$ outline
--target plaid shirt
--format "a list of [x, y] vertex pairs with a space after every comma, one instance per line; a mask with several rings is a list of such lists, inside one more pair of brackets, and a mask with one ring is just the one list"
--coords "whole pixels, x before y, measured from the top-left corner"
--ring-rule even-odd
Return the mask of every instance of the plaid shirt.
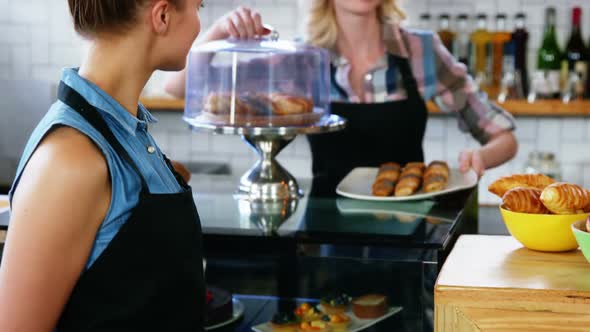
[[[492, 136], [502, 131], [514, 130], [515, 124], [513, 117], [507, 112], [495, 104], [488, 101], [485, 94], [479, 92], [477, 87], [467, 72], [467, 68], [448, 52], [437, 35], [427, 31], [411, 30], [395, 26], [386, 35], [386, 53], [364, 77], [364, 102], [381, 102], [405, 99], [406, 93], [401, 82], [401, 78], [392, 59], [392, 55], [408, 58], [420, 91], [425, 100], [434, 100], [443, 112], [456, 112], [460, 129], [465, 132], [470, 132], [472, 136], [482, 144], [487, 143]], [[334, 53], [332, 60], [332, 100], [357, 103], [361, 101], [352, 89], [348, 78], [351, 67], [346, 59]]]

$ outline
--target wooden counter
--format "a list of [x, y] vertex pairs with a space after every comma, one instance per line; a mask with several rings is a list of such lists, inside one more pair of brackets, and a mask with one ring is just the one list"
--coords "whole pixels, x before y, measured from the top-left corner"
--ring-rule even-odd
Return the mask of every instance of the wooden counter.
[[[511, 113], [516, 116], [554, 117], [569, 117], [590, 116], [590, 100], [586, 101], [575, 101], [568, 104], [565, 104], [558, 100], [547, 100], [541, 101], [531, 104], [524, 100], [510, 100], [500, 105]], [[162, 97], [147, 97], [140, 100], [148, 109], [156, 111], [171, 111], [182, 112], [184, 109], [184, 100]], [[429, 112], [432, 114], [442, 114], [434, 103], [429, 102], [428, 105]]]
[[435, 332], [470, 331], [590, 331], [590, 265], [579, 251], [563, 253], [545, 253], [532, 251], [525, 248], [512, 237], [504, 236], [483, 236], [472, 235], [460, 237], [443, 267], [435, 287]]

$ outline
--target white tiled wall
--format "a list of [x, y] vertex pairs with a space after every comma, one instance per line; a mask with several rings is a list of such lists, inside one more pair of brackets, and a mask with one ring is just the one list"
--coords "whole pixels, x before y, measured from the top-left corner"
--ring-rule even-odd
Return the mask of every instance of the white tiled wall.
[[[75, 34], [71, 25], [66, 0], [0, 0], [3, 13], [0, 17], [0, 79], [30, 78], [57, 82], [61, 67], [79, 65], [85, 49], [83, 40]], [[590, 142], [590, 119], [528, 118], [519, 118], [517, 134], [520, 141], [520, 151], [515, 160], [501, 167], [489, 171], [482, 181], [480, 199], [483, 203], [496, 201], [485, 190], [490, 181], [501, 175], [521, 170], [529, 152], [533, 150], [545, 150], [555, 152], [562, 163], [564, 179], [590, 186], [590, 157], [586, 152], [586, 142]], [[535, 50], [540, 45], [544, 7], [552, 5], [558, 8], [558, 27], [559, 41], [563, 44], [569, 30], [569, 9], [574, 5], [581, 5], [584, 9], [584, 35], [590, 38], [590, 0], [405, 0], [405, 7], [409, 15], [408, 25], [412, 25], [421, 12], [430, 12], [435, 18], [439, 13], [447, 12], [453, 15], [464, 12], [473, 15], [479, 12], [485, 12], [492, 16], [499, 11], [505, 12], [511, 17], [518, 11], [526, 11], [529, 20], [531, 65], [533, 65]], [[235, 172], [242, 172], [251, 166], [255, 159], [254, 153], [237, 137], [212, 136], [189, 132], [181, 121], [179, 114], [161, 113], [159, 117], [161, 121], [152, 130], [159, 143], [168, 154], [179, 160], [229, 162]], [[276, 27], [284, 38], [293, 38], [299, 34], [302, 17], [297, 0], [206, 0], [206, 5], [201, 14], [204, 29], [223, 13], [240, 4], [254, 7], [260, 10], [265, 20]], [[464, 148], [478, 146], [469, 136], [461, 133], [454, 118], [434, 117], [429, 120], [424, 146], [427, 159], [445, 159], [455, 164], [459, 152]], [[300, 136], [280, 154], [279, 159], [294, 175], [302, 177], [311, 175], [309, 150], [306, 139]], [[162, 83], [165, 77], [165, 73], [156, 73], [150, 82], [147, 91], [153, 94], [162, 93]]]

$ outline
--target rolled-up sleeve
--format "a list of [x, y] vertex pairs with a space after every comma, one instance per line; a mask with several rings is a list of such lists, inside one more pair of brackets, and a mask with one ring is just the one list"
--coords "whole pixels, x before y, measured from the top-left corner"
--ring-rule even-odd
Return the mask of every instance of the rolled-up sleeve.
[[436, 72], [436, 89], [434, 100], [443, 112], [457, 112], [460, 130], [468, 132], [478, 141], [482, 144], [487, 143], [491, 137], [503, 131], [511, 131], [515, 129], [515, 121], [511, 114], [496, 104], [488, 100], [486, 94], [478, 91], [476, 84], [468, 73], [466, 66], [455, 59], [444, 46], [435, 33], [432, 39], [434, 44], [432, 50], [434, 58], [434, 65]]

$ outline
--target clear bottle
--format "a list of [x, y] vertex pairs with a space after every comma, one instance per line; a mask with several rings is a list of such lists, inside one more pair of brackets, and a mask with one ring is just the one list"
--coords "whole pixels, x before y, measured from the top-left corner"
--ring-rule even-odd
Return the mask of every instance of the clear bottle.
[[470, 38], [472, 47], [472, 70], [479, 86], [487, 86], [489, 77], [489, 54], [491, 35], [487, 26], [487, 14], [479, 14], [477, 17], [476, 30], [472, 33]]
[[457, 17], [456, 30], [456, 34], [453, 45], [453, 54], [459, 61], [463, 63], [469, 68], [470, 38], [470, 34], [467, 14], [459, 14]]
[[[498, 14], [496, 17], [496, 24], [495, 31], [491, 34], [492, 52], [492, 86], [496, 89], [498, 88], [502, 79], [504, 71], [503, 69], [504, 65], [505, 46], [510, 51], [510, 45], [506, 45], [511, 41], [511, 34], [507, 29], [506, 14]], [[507, 61], [510, 61], [511, 53], [507, 51]], [[511, 68], [507, 68], [509, 71]]]
[[439, 17], [439, 25], [438, 34], [445, 47], [452, 53], [453, 41], [455, 37], [455, 33], [450, 29], [450, 14], [441, 14]]

